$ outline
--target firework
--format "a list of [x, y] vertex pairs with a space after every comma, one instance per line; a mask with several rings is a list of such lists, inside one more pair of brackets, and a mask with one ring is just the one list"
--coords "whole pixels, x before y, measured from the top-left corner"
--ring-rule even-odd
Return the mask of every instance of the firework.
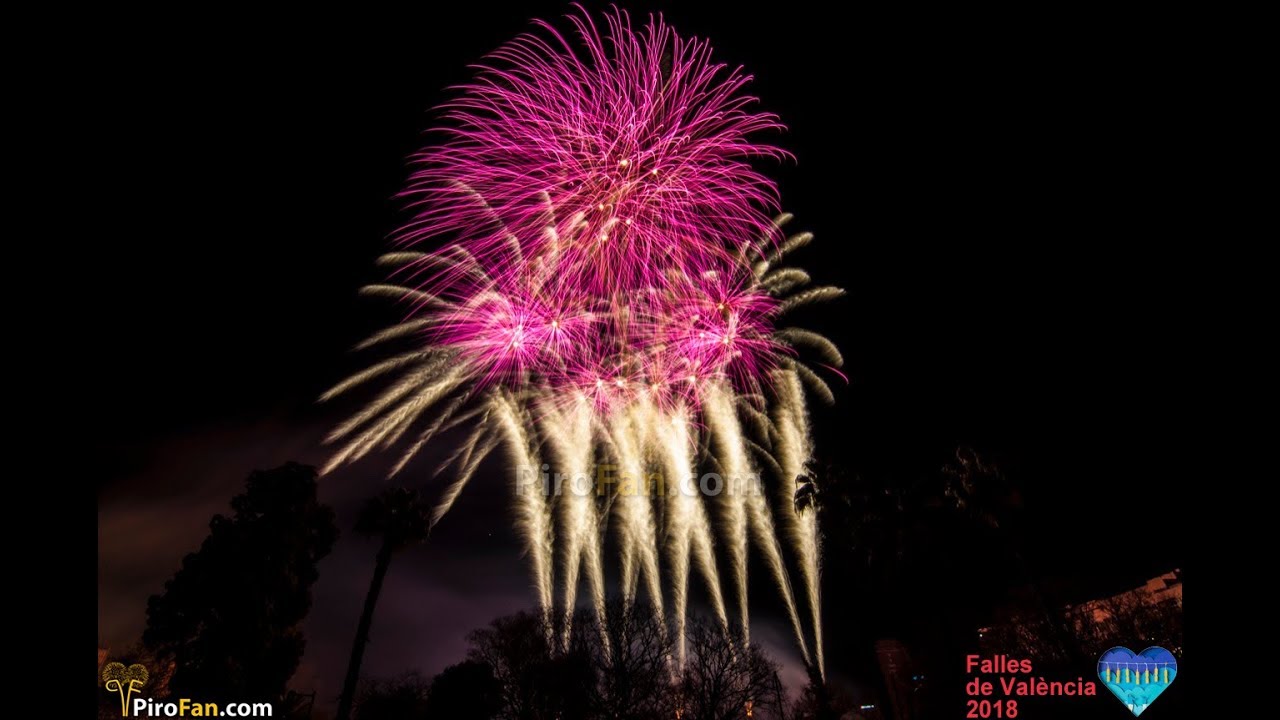
[[[822, 665], [816, 521], [811, 511], [801, 517], [785, 493], [811, 453], [802, 383], [826, 402], [833, 396], [820, 375], [799, 360], [803, 351], [831, 368], [843, 362], [831, 341], [804, 329], [779, 327], [780, 317], [798, 307], [841, 295], [837, 288], [813, 288], [805, 271], [778, 265], [812, 238], [807, 232], [784, 239], [775, 186], [750, 162], [786, 154], [757, 138], [782, 126], [741, 92], [750, 76], [713, 62], [707, 42], [678, 37], [659, 17], [638, 29], [624, 12], [613, 11], [599, 25], [585, 12], [571, 17], [571, 36], [544, 22], [491, 55], [442, 111], [442, 120], [403, 194], [416, 215], [396, 236], [397, 249], [381, 258], [392, 278], [364, 291], [402, 302], [405, 319], [358, 345], [359, 350], [396, 344], [408, 347], [333, 387], [323, 400], [375, 382], [384, 388], [328, 436], [337, 446], [325, 471], [383, 449], [398, 452], [390, 474], [401, 473], [434, 436], [465, 427], [468, 435], [438, 470], [457, 467], [431, 521], [439, 523], [491, 453], [502, 446], [516, 467], [550, 469], [573, 481], [605, 461], [623, 477], [648, 478], [655, 466], [668, 482], [556, 493], [518, 485], [515, 515], [531, 561], [538, 601], [551, 623], [559, 583], [562, 617], [570, 615], [583, 577], [598, 613], [605, 613], [604, 534], [610, 528], [618, 537], [620, 586], [628, 603], [643, 592], [660, 617], [670, 607], [674, 631], [682, 636], [692, 567], [705, 580], [713, 612], [729, 628], [714, 543], [725, 542], [742, 637], [748, 637], [747, 555], [753, 539], [782, 595], [805, 662], [810, 656], [780, 537], [787, 541], [802, 571], [818, 666]], [[709, 466], [723, 475], [723, 494], [707, 497], [686, 480]], [[771, 471], [778, 493], [756, 493], [761, 466]]]

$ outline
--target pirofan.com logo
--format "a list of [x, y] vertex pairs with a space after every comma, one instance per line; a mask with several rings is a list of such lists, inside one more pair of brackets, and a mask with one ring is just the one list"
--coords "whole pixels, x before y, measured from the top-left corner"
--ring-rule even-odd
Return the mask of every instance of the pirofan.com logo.
[[244, 702], [221, 705], [211, 702], [197, 702], [187, 698], [158, 701], [143, 697], [136, 697], [148, 683], [150, 677], [146, 668], [140, 664], [125, 665], [119, 662], [111, 662], [104, 667], [102, 676], [105, 691], [119, 695], [122, 717], [209, 717], [246, 718], [273, 717], [272, 703], [252, 703]]

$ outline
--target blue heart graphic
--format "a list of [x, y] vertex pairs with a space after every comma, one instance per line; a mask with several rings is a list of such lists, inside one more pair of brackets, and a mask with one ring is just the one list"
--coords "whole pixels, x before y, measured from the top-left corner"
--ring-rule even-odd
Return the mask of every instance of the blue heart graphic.
[[1136, 716], [1148, 708], [1177, 676], [1177, 659], [1166, 649], [1154, 646], [1136, 654], [1124, 647], [1118, 646], [1103, 653], [1098, 662], [1098, 676], [1105, 686]]

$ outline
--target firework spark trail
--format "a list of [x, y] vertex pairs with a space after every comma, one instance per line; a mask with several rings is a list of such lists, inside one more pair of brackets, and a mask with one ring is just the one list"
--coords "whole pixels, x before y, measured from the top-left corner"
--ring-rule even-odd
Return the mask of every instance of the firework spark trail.
[[[330, 433], [325, 442], [342, 439], [381, 414], [379, 421], [369, 428], [357, 434], [332, 456], [320, 473], [325, 474], [343, 463], [358, 459], [406, 420], [411, 422], [436, 400], [455, 389], [462, 380], [465, 371], [456, 367], [439, 373], [440, 366], [444, 364], [444, 359], [435, 358], [417, 367], [360, 412]], [[352, 386], [345, 383], [329, 391], [334, 395]], [[371, 378], [366, 371], [361, 381]]]
[[473, 475], [479, 464], [500, 442], [499, 437], [492, 437], [487, 427], [483, 425], [472, 434], [467, 442], [437, 470], [437, 474], [457, 460], [460, 465], [460, 470], [454, 480], [445, 490], [432, 513], [429, 524], [433, 528], [447, 514]]
[[[534, 581], [541, 610], [549, 617], [553, 604], [553, 584], [552, 527], [547, 496], [536, 487], [516, 487], [516, 496], [519, 524], [533, 568]], [[506, 436], [514, 467], [537, 468], [541, 465], [528, 437], [527, 426], [512, 399], [504, 394], [496, 394], [493, 401], [496, 419]]]
[[713, 437], [718, 437], [718, 453], [724, 472], [726, 501], [734, 510], [728, 522], [742, 521], [741, 529], [731, 524], [729, 530], [738, 532], [735, 541], [741, 544], [734, 554], [735, 562], [741, 557], [743, 565], [736, 579], [739, 584], [739, 598], [742, 603], [744, 632], [748, 623], [746, 608], [746, 547], [748, 526], [761, 550], [782, 595], [805, 663], [810, 663], [809, 655], [789, 579], [774, 529], [767, 502], [758, 486], [753, 486], [753, 479], [759, 478], [749, 459], [747, 447], [736, 412], [733, 394], [720, 383], [711, 387], [704, 402], [704, 408]]
[[763, 490], [757, 487], [748, 491], [748, 516], [751, 521], [751, 527], [757, 543], [765, 558], [766, 564], [772, 572], [779, 589], [783, 596], [800, 651], [806, 665], [811, 662], [803, 628], [800, 621], [793, 590], [782, 554], [781, 546], [772, 520], [772, 516]]
[[648, 424], [655, 421], [648, 403], [640, 403], [621, 414], [614, 421], [611, 433], [618, 463], [618, 488], [614, 505], [624, 550], [625, 583], [627, 596], [634, 601], [638, 577], [643, 577], [655, 614], [660, 618], [665, 618], [663, 596], [659, 573], [657, 531], [653, 510], [650, 482], [645, 473], [644, 452], [644, 439]]
[[[621, 589], [621, 593], [624, 604], [629, 606], [634, 602], [638, 580], [637, 550], [634, 543], [625, 535], [620, 539], [619, 562]], [[619, 534], [625, 533], [624, 526], [619, 523]]]
[[[566, 649], [571, 633], [573, 612], [576, 605], [579, 576], [584, 573], [598, 621], [604, 626], [606, 604], [598, 518], [595, 500], [595, 485], [590, 481], [594, 451], [593, 422], [590, 406], [580, 400], [564, 411], [552, 403], [544, 403], [542, 423], [547, 441], [565, 472], [559, 492], [563, 567], [563, 606], [565, 621], [561, 641]], [[607, 649], [608, 637], [603, 639]]]
[[692, 537], [688, 527], [689, 521], [687, 503], [681, 499], [682, 493], [679, 489], [669, 500], [669, 510], [672, 514], [668, 530], [667, 546], [672, 588], [671, 610], [677, 647], [677, 665], [683, 668], [686, 656], [686, 643], [685, 634], [691, 546]]
[[[748, 584], [747, 579], [749, 540], [745, 494], [732, 487], [721, 489], [721, 524], [727, 537], [728, 550], [736, 599], [740, 616], [740, 621], [743, 643], [749, 642], [749, 627]], [[722, 458], [721, 465], [732, 462], [731, 456], [736, 454], [732, 439], [732, 431], [726, 426], [735, 422], [732, 407], [723, 407], [724, 401], [717, 393], [710, 393], [704, 401], [703, 410], [715, 455]], [[731, 475], [726, 466], [724, 474]], [[725, 483], [730, 482], [732, 478], [724, 478]]]
[[706, 582], [713, 610], [722, 627], [727, 629], [728, 622], [715, 559], [710, 524], [694, 478], [696, 469], [693, 454], [696, 444], [690, 434], [690, 423], [686, 409], [681, 408], [654, 423], [651, 428], [657, 437], [657, 443], [668, 485], [666, 489], [666, 534], [673, 595], [672, 612], [678, 646], [678, 666], [683, 667], [685, 660], [685, 636], [688, 590], [691, 560], [695, 560]]
[[814, 638], [814, 652], [820, 676], [825, 677], [825, 663], [823, 649], [821, 606], [821, 551], [816, 509], [810, 507], [805, 513], [796, 511], [789, 495], [788, 481], [806, 474], [806, 464], [811, 456], [812, 450], [801, 382], [795, 371], [777, 372], [775, 387], [779, 397], [775, 407], [775, 423], [779, 437], [777, 457], [783, 472], [782, 492], [788, 495], [783, 512], [791, 518], [787, 528], [799, 555], [801, 572], [807, 592]]

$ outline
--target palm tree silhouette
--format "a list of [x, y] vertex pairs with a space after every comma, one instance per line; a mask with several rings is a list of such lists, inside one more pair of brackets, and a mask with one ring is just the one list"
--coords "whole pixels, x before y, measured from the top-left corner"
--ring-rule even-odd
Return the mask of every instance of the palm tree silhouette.
[[417, 491], [404, 488], [390, 489], [367, 501], [355, 525], [356, 532], [367, 537], [382, 537], [382, 543], [377, 553], [374, 572], [359, 621], [339, 704], [337, 720], [350, 720], [351, 712], [364, 651], [368, 642], [374, 610], [392, 557], [396, 552], [409, 546], [425, 541], [430, 532], [430, 505], [422, 500]]

